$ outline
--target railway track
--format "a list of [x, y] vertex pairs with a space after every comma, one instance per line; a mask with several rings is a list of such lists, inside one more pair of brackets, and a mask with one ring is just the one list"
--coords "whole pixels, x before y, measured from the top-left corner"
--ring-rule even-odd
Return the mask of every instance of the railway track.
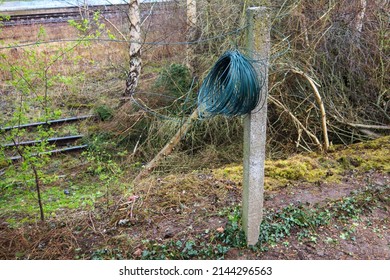
[[[23, 25], [57, 23], [67, 22], [70, 20], [80, 20], [86, 18], [92, 18], [95, 12], [99, 11], [106, 19], [111, 19], [117, 17], [127, 17], [128, 4], [118, 4], [116, 5], [108, 6], [89, 6], [88, 8], [80, 7], [55, 8], [30, 10], [10, 11], [0, 12], [0, 13], [9, 17], [9, 19], [1, 22], [3, 28], [21, 25]], [[140, 10], [141, 20], [145, 20], [152, 12], [154, 15], [165, 14], [167, 10], [158, 6], [155, 8], [153, 3], [141, 3], [141, 12]]]
[[[78, 151], [86, 149], [89, 145], [76, 143], [77, 141], [82, 139], [85, 136], [82, 134], [77, 134], [75, 135], [70, 135], [58, 137], [52, 137], [47, 139], [35, 140], [29, 140], [17, 142], [6, 143], [1, 145], [7, 156], [7, 159], [14, 162], [17, 161], [22, 160], [22, 156], [17, 153], [19, 147], [39, 145], [44, 141], [51, 145], [55, 145], [55, 148], [51, 150], [43, 152], [42, 154], [48, 154], [53, 155]], [[38, 122], [13, 126], [4, 127], [0, 127], [0, 131], [4, 133], [16, 129], [25, 129], [29, 131], [33, 130], [39, 126], [53, 126], [64, 125], [88, 119], [94, 118], [94, 115], [87, 115], [83, 116], [57, 119], [55, 120], [50, 120], [46, 122]], [[39, 154], [32, 154], [32, 156], [36, 156]]]
[[46, 122], [39, 122], [24, 124], [13, 126], [1, 127], [0, 130], [7, 131], [14, 129], [31, 128], [33, 128], [44, 125], [58, 125], [66, 123], [74, 122], [83, 120], [88, 119], [94, 117], [94, 115], [84, 115], [86, 116], [81, 116], [64, 118], [53, 120], [49, 120]]
[[87, 12], [85, 12], [77, 8], [49, 9], [31, 10], [12, 12], [7, 12], [4, 14], [9, 16], [9, 19], [1, 22], [3, 27], [11, 26], [26, 25], [39, 24], [56, 23], [67, 22], [70, 20], [79, 20], [85, 18], [92, 18], [95, 11], [99, 11], [103, 14], [105, 18], [109, 19], [117, 16], [124, 13], [124, 8], [117, 5], [118, 6], [113, 7], [103, 6], [99, 6], [89, 7]]
[[81, 17], [79, 13], [72, 12], [72, 13], [68, 12], [68, 13], [43, 14], [25, 15], [23, 15], [11, 16], [9, 20], [3, 22], [3, 26], [5, 27], [10, 26], [27, 25], [45, 23], [53, 23], [66, 22], [73, 19], [74, 20], [80, 19]]

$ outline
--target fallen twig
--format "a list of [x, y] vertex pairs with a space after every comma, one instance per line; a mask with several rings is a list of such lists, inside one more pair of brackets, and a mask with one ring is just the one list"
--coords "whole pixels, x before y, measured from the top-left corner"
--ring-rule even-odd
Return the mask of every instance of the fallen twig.
[[320, 142], [317, 137], [306, 128], [297, 118], [290, 110], [279, 101], [270, 95], [269, 94], [268, 98], [270, 101], [278, 107], [284, 110], [298, 126], [299, 127], [314, 141], [317, 146], [322, 147], [321, 143]]
[[190, 116], [183, 124], [172, 138], [156, 156], [150, 161], [136, 177], [133, 181], [133, 185], [134, 185], [151, 172], [154, 168], [158, 166], [159, 162], [165, 157], [172, 153], [172, 152], [177, 144], [179, 143], [181, 139], [186, 133], [192, 125], [193, 121], [198, 118], [198, 109], [195, 109], [195, 110]]
[[323, 133], [324, 143], [323, 147], [325, 151], [329, 149], [329, 142], [327, 126], [326, 114], [324, 104], [321, 97], [320, 93], [319, 93], [317, 85], [315, 81], [305, 73], [301, 71], [296, 69], [295, 69], [290, 70], [294, 73], [298, 74], [305, 78], [310, 84], [313, 89], [314, 94], [320, 110], [321, 116], [321, 122]]

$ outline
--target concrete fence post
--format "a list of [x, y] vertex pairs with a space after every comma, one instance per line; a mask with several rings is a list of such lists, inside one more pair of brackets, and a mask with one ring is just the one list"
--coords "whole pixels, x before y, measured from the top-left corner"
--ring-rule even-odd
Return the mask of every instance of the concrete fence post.
[[248, 27], [247, 40], [248, 55], [257, 62], [256, 67], [262, 82], [261, 94], [262, 98], [257, 107], [249, 114], [244, 117], [244, 156], [243, 193], [242, 204], [243, 226], [246, 236], [248, 245], [254, 245], [258, 242], [260, 231], [260, 226], [263, 216], [264, 169], [265, 165], [265, 157], [266, 135], [267, 113], [268, 72], [268, 66], [270, 47], [270, 17], [268, 8], [262, 7], [252, 7], [247, 9], [247, 21]]

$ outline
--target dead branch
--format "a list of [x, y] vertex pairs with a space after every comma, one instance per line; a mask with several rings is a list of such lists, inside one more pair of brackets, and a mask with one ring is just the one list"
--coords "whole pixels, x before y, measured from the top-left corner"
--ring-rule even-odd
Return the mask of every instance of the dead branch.
[[107, 18], [103, 15], [103, 19], [108, 23], [115, 29], [125, 42], [129, 42], [128, 41], [125, 35], [120, 31], [118, 27]]
[[327, 122], [325, 108], [321, 96], [319, 92], [315, 81], [305, 73], [299, 70], [295, 69], [291, 69], [292, 72], [300, 75], [306, 79], [310, 84], [313, 90], [315, 97], [316, 100], [320, 109], [321, 117], [321, 121], [322, 129], [323, 133], [324, 143], [323, 147], [325, 151], [329, 149], [329, 142], [327, 126]]
[[322, 147], [321, 143], [320, 142], [317, 137], [306, 128], [296, 117], [290, 110], [279, 101], [273, 97], [269, 95], [268, 98], [273, 104], [280, 108], [288, 114], [294, 122], [295, 123], [312, 139], [317, 146]]
[[366, 135], [370, 138], [373, 139], [377, 139], [381, 137], [381, 135], [370, 130], [366, 129], [360, 129], [361, 132]]
[[160, 161], [167, 156], [171, 154], [174, 149], [192, 125], [194, 120], [197, 119], [198, 115], [198, 109], [195, 109], [195, 110], [190, 116], [183, 124], [172, 138], [156, 156], [152, 159], [136, 177], [133, 181], [133, 185], [134, 185], [147, 175], [156, 167], [157, 167]]
[[390, 126], [384, 125], [373, 125], [359, 124], [351, 123], [343, 121], [337, 120], [340, 122], [347, 125], [355, 128], [366, 129], [383, 130], [390, 130]]

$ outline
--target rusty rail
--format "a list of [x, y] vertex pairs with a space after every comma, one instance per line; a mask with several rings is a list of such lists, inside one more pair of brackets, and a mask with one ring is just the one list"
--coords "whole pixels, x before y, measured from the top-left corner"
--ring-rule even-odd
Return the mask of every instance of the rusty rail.
[[74, 122], [78, 121], [95, 117], [95, 115], [86, 115], [84, 116], [72, 117], [59, 119], [55, 120], [49, 120], [46, 122], [38, 122], [13, 126], [1, 127], [0, 130], [4, 131], [8, 131], [14, 129], [32, 128], [45, 125], [57, 125], [70, 122]]
[[[50, 138], [46, 140], [49, 144], [62, 144], [71, 142], [82, 138], [85, 136], [81, 134], [79, 135], [75, 135], [60, 137], [56, 137]], [[33, 140], [31, 141], [26, 141], [14, 143], [9, 143], [2, 145], [5, 148], [10, 148], [20, 146], [30, 146], [42, 143], [43, 140]]]
[[[82, 150], [88, 147], [88, 145], [84, 144], [86, 145], [82, 145], [67, 147], [53, 150], [37, 154], [32, 155], [35, 156], [37, 156], [43, 154], [51, 154], [49, 155], [64, 153], [77, 151]], [[20, 156], [14, 156], [7, 159], [13, 161], [18, 161], [22, 159], [22, 157]]]

